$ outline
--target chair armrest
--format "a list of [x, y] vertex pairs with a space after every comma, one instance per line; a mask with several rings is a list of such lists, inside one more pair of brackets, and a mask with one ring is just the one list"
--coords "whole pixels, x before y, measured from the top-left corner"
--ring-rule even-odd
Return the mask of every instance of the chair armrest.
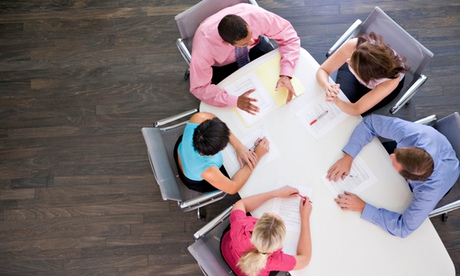
[[422, 74], [412, 85], [399, 100], [390, 110], [390, 114], [394, 114], [406, 104], [415, 94], [420, 87], [422, 85], [423, 85], [427, 78], [426, 76]]
[[194, 236], [195, 240], [197, 240], [204, 236], [208, 233], [229, 216], [232, 210], [233, 206], [230, 206], [220, 214], [204, 226], [195, 233]]
[[460, 200], [458, 200], [451, 203], [447, 204], [443, 206], [433, 210], [429, 215], [430, 218], [441, 214], [455, 210], [460, 208]]
[[187, 47], [183, 41], [182, 38], [178, 38], [176, 41], [176, 45], [179, 51], [183, 57], [186, 61], [188, 65], [190, 65], [191, 59], [191, 54]]
[[341, 45], [353, 37], [358, 33], [360, 28], [363, 22], [359, 19], [357, 19], [348, 29], [335, 43], [328, 51], [326, 54], [326, 58], [332, 55]]
[[198, 208], [203, 207], [221, 199], [227, 195], [225, 192], [219, 190], [215, 190], [217, 191], [208, 192], [193, 198], [184, 201], [178, 202], [179, 207], [184, 211], [190, 211]]
[[435, 124], [437, 120], [437, 116], [435, 115], [431, 115], [424, 118], [418, 120], [413, 123], [416, 123], [431, 126]]
[[193, 109], [193, 110], [186, 111], [179, 114], [162, 119], [154, 122], [154, 127], [160, 127], [175, 121], [189, 116], [199, 111], [197, 109]]

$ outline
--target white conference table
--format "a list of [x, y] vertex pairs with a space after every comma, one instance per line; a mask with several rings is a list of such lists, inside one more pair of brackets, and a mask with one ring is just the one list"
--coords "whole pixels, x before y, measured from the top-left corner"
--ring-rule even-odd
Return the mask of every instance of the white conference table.
[[[279, 151], [277, 158], [261, 167], [257, 167], [247, 182], [239, 192], [242, 198], [255, 194], [275, 189], [282, 183], [293, 184], [310, 188], [312, 192], [313, 210], [310, 218], [313, 254], [309, 266], [301, 270], [290, 272], [293, 275], [344, 276], [348, 275], [421, 276], [455, 276], [455, 268], [449, 255], [438, 234], [429, 219], [407, 238], [401, 238], [392, 236], [377, 226], [360, 218], [359, 212], [342, 211], [334, 201], [334, 195], [321, 180], [330, 166], [343, 155], [341, 150], [350, 136], [354, 128], [361, 120], [361, 116], [349, 116], [340, 124], [317, 141], [295, 115], [298, 110], [306, 105], [322, 92], [314, 77], [320, 64], [305, 50], [301, 48], [301, 54], [294, 75], [302, 84], [305, 89], [304, 93], [289, 103], [278, 108], [249, 127], [245, 127], [242, 120], [232, 108], [218, 108], [202, 103], [199, 110], [213, 113], [226, 123], [237, 137], [243, 137], [255, 129], [264, 128]], [[403, 178], [393, 168], [388, 155], [378, 140], [374, 139], [359, 154], [377, 177], [377, 182], [359, 194], [361, 198], [377, 207], [399, 212], [405, 210], [412, 198], [412, 194]], [[241, 68], [221, 82], [219, 86], [223, 87], [246, 75], [280, 53], [275, 50]], [[285, 241], [285, 250], [295, 251], [299, 234], [289, 231]], [[251, 214], [259, 218], [265, 211], [271, 211], [272, 201], [268, 201]], [[267, 78], [278, 78], [267, 74]], [[224, 166], [229, 161], [224, 159]]]

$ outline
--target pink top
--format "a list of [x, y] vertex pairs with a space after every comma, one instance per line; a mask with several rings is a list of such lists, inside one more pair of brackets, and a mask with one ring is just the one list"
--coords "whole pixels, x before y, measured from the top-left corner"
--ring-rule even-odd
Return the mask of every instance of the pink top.
[[[230, 216], [230, 230], [223, 236], [221, 243], [221, 248], [222, 254], [227, 263], [234, 272], [238, 275], [245, 275], [236, 265], [243, 253], [250, 249], [254, 248], [250, 240], [254, 226], [257, 221], [255, 217], [248, 216], [241, 210], [234, 210]], [[283, 253], [280, 248], [280, 250], [274, 252], [268, 256], [266, 267], [260, 272], [258, 276], [262, 276], [269, 275], [270, 271], [290, 271], [296, 266], [296, 260], [294, 256]]]
[[[238, 95], [230, 95], [224, 90], [215, 85], [211, 84], [212, 74], [212, 66], [221, 66], [236, 62], [235, 51], [235, 47], [229, 44], [224, 44], [222, 39], [219, 34], [217, 27], [223, 17], [229, 14], [235, 14], [243, 18], [247, 23], [252, 32], [252, 36], [254, 40], [258, 41], [259, 35], [264, 35], [272, 39], [278, 43], [281, 56], [280, 64], [281, 68], [280, 75], [284, 75], [292, 77], [300, 52], [300, 39], [293, 27], [288, 21], [275, 14], [254, 5], [243, 3], [226, 8], [208, 18], [201, 23], [194, 36], [191, 62], [190, 67], [190, 92], [202, 101], [208, 104], [221, 107], [226, 106], [236, 107]], [[256, 45], [249, 45], [249, 49]]]
[[[348, 63], [348, 67], [350, 71], [360, 83], [370, 89], [374, 89], [376, 87], [380, 84], [387, 81], [391, 80], [393, 80], [389, 78], [371, 79], [367, 84], [362, 80], [360, 79], [356, 73]], [[399, 81], [401, 81], [405, 75], [404, 73], [399, 73], [398, 76], [399, 77]]]

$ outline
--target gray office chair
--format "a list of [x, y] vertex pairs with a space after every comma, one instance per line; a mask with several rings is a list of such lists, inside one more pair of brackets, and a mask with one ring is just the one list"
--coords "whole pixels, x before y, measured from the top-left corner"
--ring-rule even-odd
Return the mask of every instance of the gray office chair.
[[[195, 242], [187, 248], [188, 250], [197, 262], [204, 275], [212, 276], [219, 275], [235, 275], [222, 256], [220, 250], [220, 241], [223, 233], [229, 224], [229, 217], [232, 210], [232, 206], [230, 206], [219, 215], [199, 230], [194, 234]], [[289, 276], [289, 272], [272, 272], [270, 276]]]
[[[419, 123], [432, 126], [436, 129], [448, 139], [456, 153], [458, 159], [460, 160], [460, 116], [458, 112], [455, 112], [443, 118], [438, 120], [436, 115], [432, 115], [416, 121], [416, 123]], [[460, 208], [460, 177], [454, 185], [447, 195], [438, 203], [434, 210], [430, 213], [429, 218], [434, 217], [442, 214], [442, 220], [446, 221], [448, 217], [448, 212], [455, 210]]]
[[[174, 146], [179, 136], [182, 135], [187, 120], [183, 120], [198, 111], [196, 109], [173, 116], [161, 120], [154, 123], [154, 127], [146, 127], [142, 128], [142, 133], [147, 147], [149, 159], [155, 179], [160, 189], [163, 200], [171, 200], [176, 201], [180, 209], [185, 212], [197, 210], [198, 218], [202, 220], [206, 219], [206, 215], [205, 211], [202, 207], [217, 201], [225, 197], [226, 193], [222, 191], [216, 191], [205, 193], [201, 193], [188, 189], [181, 181], [177, 173], [177, 169], [173, 155]], [[172, 125], [179, 120], [183, 121]]]
[[[176, 40], [176, 46], [178, 47], [179, 51], [189, 66], [191, 59], [193, 37], [196, 30], [203, 20], [223, 9], [240, 3], [249, 3], [254, 5], [258, 5], [255, 0], [203, 0], [190, 8], [175, 16], [175, 18], [181, 37]], [[184, 76], [186, 80], [189, 78], [189, 69], [187, 69]]]
[[326, 57], [330, 56], [344, 43], [350, 39], [355, 37], [361, 34], [373, 32], [377, 33], [383, 36], [384, 40], [396, 51], [407, 58], [406, 64], [410, 67], [410, 71], [406, 73], [405, 77], [404, 86], [401, 91], [400, 96], [396, 103], [389, 110], [389, 114], [394, 114], [403, 106], [407, 104], [427, 79], [422, 73], [429, 60], [433, 57], [433, 53], [416, 40], [385, 13], [379, 7], [375, 7], [371, 14], [367, 18], [364, 22], [358, 19], [352, 25], [326, 53]]

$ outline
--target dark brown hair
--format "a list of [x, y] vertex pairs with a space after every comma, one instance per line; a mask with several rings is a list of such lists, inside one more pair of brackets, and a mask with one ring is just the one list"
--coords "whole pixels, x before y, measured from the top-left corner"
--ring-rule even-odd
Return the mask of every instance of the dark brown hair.
[[220, 22], [218, 26], [218, 30], [219, 34], [224, 41], [233, 45], [234, 45], [236, 41], [242, 40], [248, 36], [248, 29], [247, 24], [245, 20], [239, 16], [233, 14], [229, 14], [224, 17]]
[[399, 73], [407, 72], [409, 68], [403, 64], [407, 59], [404, 57], [400, 57], [395, 53], [391, 47], [384, 42], [382, 36], [372, 32], [369, 34], [359, 35], [356, 50], [351, 54], [350, 65], [362, 81], [368, 83], [373, 79], [388, 78], [393, 79], [397, 77]]
[[408, 147], [406, 148], [398, 148], [394, 150], [396, 161], [402, 166], [402, 170], [399, 173], [405, 178], [410, 180], [419, 181], [424, 181], [430, 177], [433, 172], [434, 168], [434, 162], [432, 157], [424, 150], [420, 148], [416, 147]]

